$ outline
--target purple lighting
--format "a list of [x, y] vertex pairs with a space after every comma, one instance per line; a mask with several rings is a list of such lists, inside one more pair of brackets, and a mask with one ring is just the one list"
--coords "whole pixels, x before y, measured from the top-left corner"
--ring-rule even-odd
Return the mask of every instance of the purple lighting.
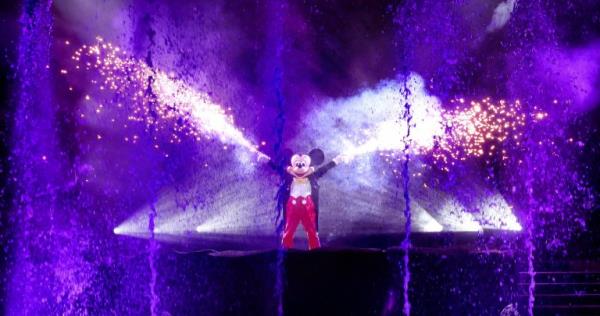
[[[588, 0], [403, 1], [281, 1], [53, 0], [26, 0], [1, 3], [0, 73], [0, 210], [0, 315], [599, 315], [600, 243], [598, 195], [600, 183], [600, 6]], [[295, 219], [301, 223], [289, 242]]]

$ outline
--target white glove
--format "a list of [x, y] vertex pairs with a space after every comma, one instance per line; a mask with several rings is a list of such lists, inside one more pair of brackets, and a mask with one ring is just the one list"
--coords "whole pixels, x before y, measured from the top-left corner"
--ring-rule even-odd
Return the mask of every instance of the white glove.
[[351, 156], [350, 156], [346, 154], [339, 154], [339, 155], [332, 159], [336, 164], [345, 163], [349, 163], [351, 160]]

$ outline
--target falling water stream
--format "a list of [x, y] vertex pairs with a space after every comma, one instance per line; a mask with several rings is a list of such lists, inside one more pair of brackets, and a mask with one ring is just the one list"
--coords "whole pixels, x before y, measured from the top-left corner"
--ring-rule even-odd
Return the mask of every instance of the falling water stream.
[[151, 315], [157, 315], [158, 313], [157, 309], [159, 301], [159, 298], [156, 292], [157, 271], [156, 267], [157, 251], [158, 247], [157, 242], [155, 238], [155, 221], [157, 213], [154, 201], [150, 206], [150, 211], [148, 215], [149, 219], [148, 227], [150, 235], [149, 244], [149, 248], [148, 261], [151, 275], [150, 276], [149, 288], [150, 290], [150, 307]]
[[[155, 234], [156, 222], [158, 214], [156, 207], [156, 193], [151, 187], [150, 192], [152, 200], [150, 204], [148, 216], [148, 229], [150, 237], [148, 243], [148, 265], [150, 272], [150, 279], [148, 284], [150, 295], [149, 299], [150, 313], [152, 316], [159, 315], [158, 306], [160, 299], [156, 289], [158, 274], [157, 267], [158, 249], [159, 245]], [[155, 39], [156, 32], [153, 28], [153, 19], [148, 11], [138, 23], [138, 27], [144, 30], [143, 34], [147, 36], [148, 45], [145, 58], [145, 62], [152, 71], [147, 78], [145, 95], [146, 93], [150, 98], [155, 100], [156, 96], [153, 90], [153, 84], [156, 75], [155, 71], [154, 62], [152, 56], [153, 49], [156, 44]], [[147, 106], [150, 108], [150, 112], [154, 112], [155, 103], [149, 102]], [[154, 132], [150, 131], [151, 135]]]
[[[277, 66], [275, 72], [275, 89], [278, 112], [277, 119], [277, 140], [275, 144], [276, 148], [275, 152], [281, 152], [281, 148], [283, 141], [283, 130], [285, 123], [284, 100], [281, 91], [281, 71], [279, 66]], [[277, 312], [279, 316], [283, 315], [283, 295], [285, 279], [285, 252], [280, 246], [277, 251], [276, 266], [276, 284], [275, 284], [277, 304]], [[282, 224], [276, 222], [276, 229], [277, 243], [279, 244], [282, 237], [284, 221], [284, 213], [279, 213], [276, 220], [281, 220]], [[277, 212], [283, 212], [282, 205], [277, 205]], [[283, 174], [279, 176], [283, 178]], [[278, 195], [276, 199], [280, 198]]]
[[[283, 36], [282, 38], [283, 27], [282, 18], [283, 20], [284, 9], [283, 5], [275, 1], [270, 3], [270, 8], [274, 15], [271, 37], [271, 46], [274, 50], [274, 69], [272, 74], [273, 78], [272, 84], [275, 95], [275, 99], [277, 112], [275, 128], [276, 136], [274, 146], [274, 151], [277, 158], [275, 163], [283, 163], [279, 158], [283, 156], [283, 135], [285, 124], [285, 100], [282, 89], [283, 71], [282, 66]], [[284, 305], [285, 267], [285, 250], [278, 246], [276, 258], [276, 268], [275, 293], [277, 304], [277, 315], [282, 316], [284, 313]], [[275, 196], [277, 217], [276, 218], [276, 227], [277, 245], [281, 242], [284, 222], [283, 205], [280, 205], [281, 193], [278, 191], [276, 198]], [[283, 174], [279, 174], [281, 182], [280, 185], [284, 183]], [[283, 172], [281, 169], [277, 172]], [[281, 220], [281, 223], [277, 222]]]
[[410, 103], [408, 99], [410, 95], [410, 90], [405, 79], [403, 92], [405, 101], [403, 118], [406, 122], [406, 135], [403, 137], [405, 145], [403, 151], [404, 158], [402, 164], [402, 177], [403, 195], [405, 203], [404, 211], [405, 223], [405, 235], [402, 243], [403, 257], [403, 270], [404, 274], [403, 283], [403, 298], [404, 302], [403, 307], [403, 314], [407, 316], [410, 315], [411, 306], [409, 298], [410, 276], [410, 261], [409, 254], [411, 245], [410, 236], [412, 227], [411, 226], [411, 221], [410, 194], [409, 192], [410, 186], [409, 165], [410, 159], [409, 149], [410, 151], [411, 124], [412, 116]]
[[528, 315], [533, 316], [533, 312], [535, 300], [535, 280], [534, 255], [535, 247], [533, 243], [534, 220], [533, 212], [534, 208], [533, 185], [532, 187], [533, 176], [531, 170], [533, 166], [528, 169], [527, 179], [525, 183], [528, 199], [528, 208], [526, 218], [526, 237], [525, 243], [527, 255], [528, 275], [529, 279], [528, 290]]
[[[55, 282], [53, 273], [47, 273], [44, 268], [51, 266], [53, 259], [39, 260], [40, 255], [44, 254], [51, 258], [55, 258], [56, 254], [45, 249], [45, 240], [51, 240], [54, 235], [54, 212], [56, 208], [56, 196], [60, 179], [59, 174], [60, 158], [56, 149], [54, 111], [50, 86], [50, 56], [54, 23], [52, 12], [52, 0], [46, 1], [23, 1], [20, 21], [21, 33], [17, 49], [18, 59], [16, 71], [19, 92], [14, 117], [14, 130], [12, 136], [11, 174], [16, 188], [14, 207], [15, 222], [19, 225], [17, 230], [18, 242], [14, 245], [15, 261], [10, 269], [11, 275], [6, 279], [15, 292], [9, 293], [8, 300], [0, 299], [8, 304], [6, 310], [10, 314], [46, 314], [49, 308], [28, 302], [41, 297], [52, 290], [51, 282]], [[50, 230], [38, 234], [35, 230], [39, 225], [50, 226]], [[4, 169], [2, 175], [6, 175]]]

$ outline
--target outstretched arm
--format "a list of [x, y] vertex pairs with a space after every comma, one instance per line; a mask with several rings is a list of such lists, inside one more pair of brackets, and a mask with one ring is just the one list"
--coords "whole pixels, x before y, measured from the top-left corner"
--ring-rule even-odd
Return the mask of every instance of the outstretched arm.
[[276, 172], [283, 172], [284, 170], [285, 169], [281, 166], [278, 166], [271, 158], [265, 155], [260, 155], [257, 157], [257, 161], [265, 163]]
[[346, 162], [347, 160], [346, 156], [345, 156], [341, 154], [334, 158], [328, 163], [322, 166], [315, 171], [314, 174], [317, 178], [321, 177], [331, 169], [337, 165], [343, 162]]

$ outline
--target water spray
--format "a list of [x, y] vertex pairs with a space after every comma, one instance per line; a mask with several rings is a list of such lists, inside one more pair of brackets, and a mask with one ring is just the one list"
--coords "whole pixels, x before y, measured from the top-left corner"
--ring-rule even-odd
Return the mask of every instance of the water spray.
[[[258, 150], [258, 146], [253, 144], [234, 123], [233, 116], [206, 93], [198, 91], [183, 80], [176, 78], [174, 74], [152, 68], [145, 62], [132, 57], [124, 50], [98, 36], [94, 45], [84, 45], [76, 50], [71, 59], [74, 61], [73, 70], [61, 69], [62, 74], [85, 71], [98, 73], [100, 79], [91, 79], [91, 84], [97, 87], [100, 93], [112, 93], [127, 100], [127, 106], [132, 108], [127, 120], [145, 123], [147, 129], [157, 132], [169, 132], [170, 143], [180, 143], [183, 135], [199, 140], [217, 138], [221, 143], [239, 146], [255, 154], [260, 158], [269, 159], [269, 157]], [[95, 112], [100, 115], [104, 110], [104, 105], [99, 103]], [[136, 135], [124, 141], [135, 143], [138, 140]], [[94, 101], [90, 95], [86, 94], [85, 101]], [[118, 102], [117, 107], [122, 108], [122, 104]], [[146, 93], [149, 89], [153, 93]]]
[[[412, 143], [409, 149], [411, 154], [420, 155], [432, 154], [434, 163], [446, 171], [458, 161], [463, 161], [469, 158], [483, 158], [487, 160], [494, 156], [499, 155], [502, 163], [508, 160], [507, 151], [501, 145], [510, 141], [517, 146], [521, 146], [523, 130], [529, 118], [531, 122], [541, 121], [549, 115], [535, 107], [535, 112], [528, 115], [522, 110], [520, 101], [508, 102], [504, 100], [494, 102], [489, 96], [480, 100], [465, 101], [464, 98], [454, 99], [449, 102], [453, 106], [447, 110], [437, 106], [420, 102], [413, 103], [413, 120], [424, 123], [424, 126], [416, 125], [412, 127], [412, 132], [408, 133], [408, 124], [403, 120], [398, 120], [391, 118], [377, 123], [372, 127], [362, 130], [363, 140], [357, 140], [358, 145], [348, 141], [344, 154], [349, 160], [362, 155], [385, 151], [394, 152], [404, 151], [408, 143]], [[399, 136], [409, 134], [408, 138]], [[406, 112], [400, 114], [405, 117]]]

